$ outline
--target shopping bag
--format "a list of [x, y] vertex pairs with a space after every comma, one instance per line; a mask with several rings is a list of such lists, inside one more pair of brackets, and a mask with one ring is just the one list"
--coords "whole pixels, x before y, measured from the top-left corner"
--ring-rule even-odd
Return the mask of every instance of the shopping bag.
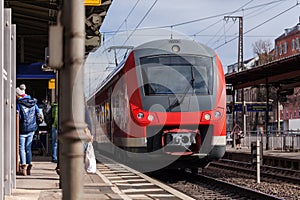
[[88, 142], [88, 145], [86, 150], [85, 165], [85, 169], [87, 173], [96, 173], [96, 160], [94, 151], [93, 146], [91, 142]]

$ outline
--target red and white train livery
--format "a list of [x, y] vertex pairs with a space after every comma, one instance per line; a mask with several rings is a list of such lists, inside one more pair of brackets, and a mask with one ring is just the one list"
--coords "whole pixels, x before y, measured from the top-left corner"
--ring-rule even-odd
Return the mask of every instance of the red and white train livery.
[[88, 98], [88, 104], [94, 118], [94, 140], [97, 148], [103, 148], [136, 164], [145, 163], [160, 163], [160, 166], [156, 165], [152, 168], [159, 168], [169, 166], [179, 166], [184, 168], [205, 167], [210, 161], [219, 159], [224, 155], [226, 143], [226, 85], [222, 65], [217, 55], [211, 48], [191, 40], [175, 39], [165, 39], [145, 43], [132, 49], [124, 61], [118, 65], [104, 81], [92, 97]]

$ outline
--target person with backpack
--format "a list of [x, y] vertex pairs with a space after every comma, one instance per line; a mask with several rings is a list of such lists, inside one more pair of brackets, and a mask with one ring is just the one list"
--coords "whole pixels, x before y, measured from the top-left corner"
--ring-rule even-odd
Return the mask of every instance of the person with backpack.
[[16, 103], [16, 108], [19, 114], [19, 146], [20, 166], [20, 170], [21, 174], [25, 176], [31, 174], [31, 170], [32, 166], [31, 162], [32, 160], [32, 153], [31, 149], [34, 133], [38, 129], [38, 125], [37, 120], [43, 120], [41, 112], [37, 105], [37, 100], [29, 95], [25, 94], [25, 88], [21, 88], [17, 87], [16, 90], [16, 94], [17, 98]]

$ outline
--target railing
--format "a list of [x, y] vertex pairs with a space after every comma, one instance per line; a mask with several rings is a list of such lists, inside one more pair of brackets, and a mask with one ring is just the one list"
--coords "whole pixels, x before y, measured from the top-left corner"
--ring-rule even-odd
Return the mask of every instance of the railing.
[[300, 151], [300, 131], [286, 131], [279, 133], [275, 131], [273, 132], [269, 132], [268, 137], [266, 135], [266, 134], [261, 135], [260, 133], [254, 132], [246, 132], [246, 134], [244, 134], [244, 137], [241, 142], [242, 146], [245, 147], [251, 148], [251, 142], [253, 142], [257, 140], [261, 141], [262, 140], [264, 150], [266, 147], [267, 140], [268, 138], [268, 142], [269, 150], [291, 151]]

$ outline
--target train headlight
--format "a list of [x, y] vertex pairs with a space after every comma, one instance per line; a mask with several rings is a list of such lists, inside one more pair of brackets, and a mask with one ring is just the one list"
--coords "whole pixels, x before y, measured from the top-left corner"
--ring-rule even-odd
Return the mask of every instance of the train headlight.
[[150, 121], [153, 121], [154, 120], [154, 116], [150, 114], [149, 114], [147, 119]]
[[211, 111], [206, 111], [202, 114], [201, 121], [208, 121], [221, 120], [223, 115], [224, 109], [219, 107]]
[[147, 111], [145, 111], [141, 109], [137, 106], [131, 103], [130, 106], [132, 114], [132, 119], [140, 126], [146, 126], [150, 124], [151, 122], [156, 121], [155, 114], [151, 113]]
[[144, 114], [141, 112], [140, 111], [137, 115], [137, 118], [141, 119], [144, 118]]
[[173, 45], [172, 47], [172, 51], [176, 53], [178, 53], [180, 51], [180, 47], [177, 45]]
[[211, 119], [211, 115], [209, 114], [205, 114], [204, 117], [205, 120], [210, 120]]
[[220, 118], [221, 117], [221, 113], [218, 111], [217, 110], [214, 114], [215, 119], [216, 118]]

